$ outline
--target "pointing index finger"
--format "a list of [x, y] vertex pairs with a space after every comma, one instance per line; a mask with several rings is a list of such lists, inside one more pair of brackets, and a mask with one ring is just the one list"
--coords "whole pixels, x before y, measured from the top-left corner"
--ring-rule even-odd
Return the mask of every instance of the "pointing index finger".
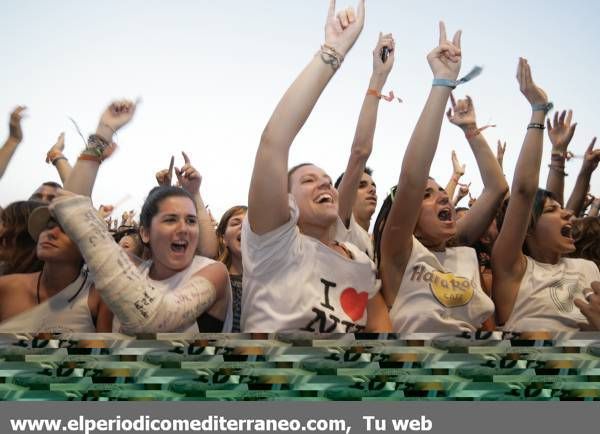
[[335, 0], [330, 0], [329, 8], [328, 13], [328, 19], [332, 19], [335, 16], [336, 2]]
[[174, 156], [172, 156], [170, 162], [169, 168], [168, 170], [168, 174], [169, 184], [172, 177], [173, 170], [174, 164]]

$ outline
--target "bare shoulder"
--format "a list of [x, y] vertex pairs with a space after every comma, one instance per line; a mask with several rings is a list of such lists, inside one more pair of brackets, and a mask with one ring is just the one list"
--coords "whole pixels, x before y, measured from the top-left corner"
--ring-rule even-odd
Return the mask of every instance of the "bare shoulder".
[[30, 273], [28, 274], [13, 274], [2, 276], [0, 276], [0, 295], [8, 294], [17, 297], [21, 294], [25, 293], [32, 296], [35, 292], [36, 284], [39, 273]]
[[34, 307], [37, 303], [35, 298], [36, 292], [36, 284], [39, 273], [32, 273], [30, 274], [14, 274], [0, 277], [0, 322], [5, 320]]

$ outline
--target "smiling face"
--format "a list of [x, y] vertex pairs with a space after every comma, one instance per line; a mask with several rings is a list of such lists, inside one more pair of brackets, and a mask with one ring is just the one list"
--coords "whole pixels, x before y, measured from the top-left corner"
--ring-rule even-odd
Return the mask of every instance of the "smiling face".
[[158, 206], [158, 211], [152, 218], [149, 229], [143, 226], [140, 229], [140, 235], [144, 243], [150, 246], [153, 262], [151, 273], [153, 279], [162, 280], [170, 277], [190, 265], [194, 257], [198, 242], [199, 230], [195, 206], [192, 200], [187, 197], [179, 196], [170, 196], [161, 200]]
[[336, 221], [338, 213], [338, 196], [337, 191], [333, 186], [331, 178], [321, 169], [313, 165], [305, 165], [295, 170], [290, 177], [290, 191], [296, 202], [300, 212], [298, 223], [299, 227], [309, 226], [327, 229]]
[[434, 180], [428, 179], [426, 188], [421, 206], [419, 217], [415, 229], [414, 234], [425, 246], [435, 248], [440, 247], [444, 247], [446, 242], [456, 235], [456, 219], [453, 207], [445, 190], [437, 184]]
[[240, 210], [240, 211], [232, 215], [227, 222], [223, 236], [223, 243], [233, 257], [241, 258], [241, 236], [242, 222], [246, 214], [246, 211]]
[[55, 220], [49, 219], [45, 229], [41, 231], [37, 241], [36, 254], [41, 261], [48, 262], [61, 262], [78, 263], [83, 260], [77, 246], [62, 230]]
[[559, 203], [553, 199], [549, 197], [545, 199], [541, 215], [538, 218], [534, 228], [528, 232], [526, 241], [530, 251], [535, 252], [537, 248], [545, 252], [562, 255], [575, 251], [575, 243], [572, 234], [572, 228], [573, 226], [571, 222], [573, 215], [571, 211], [563, 209]]
[[370, 175], [363, 172], [357, 193], [356, 199], [353, 208], [353, 213], [361, 220], [369, 221], [374, 213], [377, 206], [377, 198], [376, 185]]

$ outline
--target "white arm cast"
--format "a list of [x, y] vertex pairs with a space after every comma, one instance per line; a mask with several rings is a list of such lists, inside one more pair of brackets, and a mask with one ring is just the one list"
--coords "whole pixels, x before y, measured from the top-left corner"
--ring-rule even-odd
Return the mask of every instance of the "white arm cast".
[[56, 198], [52, 204], [52, 211], [65, 232], [78, 246], [94, 278], [96, 288], [104, 301], [121, 322], [124, 333], [142, 333], [171, 332], [190, 325], [216, 301], [216, 289], [210, 281], [200, 276], [195, 276], [184, 285], [171, 291], [164, 292], [154, 286], [148, 278], [142, 275], [123, 249], [117, 245], [107, 230], [106, 225], [94, 210], [90, 199], [82, 196]]

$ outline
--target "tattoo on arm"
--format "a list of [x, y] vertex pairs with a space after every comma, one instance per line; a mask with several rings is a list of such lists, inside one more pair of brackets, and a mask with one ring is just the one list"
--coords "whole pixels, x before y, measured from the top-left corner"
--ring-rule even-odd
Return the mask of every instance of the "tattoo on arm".
[[330, 65], [335, 72], [339, 68], [341, 64], [338, 58], [333, 55], [333, 54], [326, 52], [321, 51], [320, 56], [322, 60], [325, 64]]

